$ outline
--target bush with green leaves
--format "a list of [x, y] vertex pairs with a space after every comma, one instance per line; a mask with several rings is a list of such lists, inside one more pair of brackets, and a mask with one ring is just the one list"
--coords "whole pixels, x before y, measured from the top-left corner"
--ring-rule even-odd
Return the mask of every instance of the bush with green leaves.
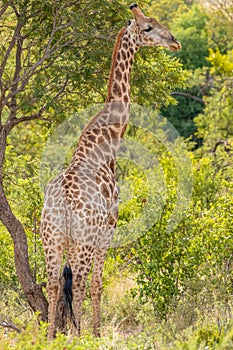
[[[140, 297], [143, 302], [153, 302], [155, 315], [166, 318], [184, 294], [194, 294], [195, 286], [199, 285], [198, 293], [204, 287], [207, 293], [213, 297], [213, 301], [229, 300], [232, 292], [232, 279], [231, 275], [233, 250], [233, 222], [232, 218], [233, 196], [233, 189], [232, 182], [228, 182], [229, 170], [232, 176], [232, 168], [228, 169], [227, 178], [225, 177], [226, 173], [217, 170], [213, 161], [217, 157], [203, 157], [194, 161], [193, 169], [194, 173], [194, 185], [193, 192], [189, 207], [183, 219], [173, 231], [167, 231], [167, 224], [173, 209], [173, 204], [176, 198], [176, 192], [177, 184], [172, 175], [168, 180], [171, 187], [167, 194], [167, 201], [163, 208], [159, 221], [137, 241], [132, 249], [131, 253], [134, 257], [134, 267], [137, 274], [137, 280]], [[228, 307], [226, 302], [225, 307]]]

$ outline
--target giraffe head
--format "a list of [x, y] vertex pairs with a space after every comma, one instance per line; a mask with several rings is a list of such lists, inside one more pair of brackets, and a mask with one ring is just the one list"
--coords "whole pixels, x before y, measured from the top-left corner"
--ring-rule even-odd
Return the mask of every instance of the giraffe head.
[[176, 51], [181, 49], [181, 44], [177, 40], [166, 27], [160, 24], [156, 19], [149, 17], [145, 16], [142, 12], [138, 7], [137, 4], [131, 4], [130, 8], [134, 16], [134, 20], [128, 22], [128, 26], [131, 31], [139, 34], [138, 36], [139, 42], [139, 46], [160, 46], [168, 48], [172, 51]]

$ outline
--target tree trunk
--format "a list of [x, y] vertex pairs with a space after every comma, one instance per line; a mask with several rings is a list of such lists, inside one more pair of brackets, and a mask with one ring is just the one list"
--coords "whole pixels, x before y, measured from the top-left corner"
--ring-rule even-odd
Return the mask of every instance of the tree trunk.
[[12, 211], [5, 194], [2, 179], [2, 171], [6, 147], [6, 143], [7, 133], [3, 127], [0, 134], [0, 219], [9, 232], [13, 241], [14, 247], [14, 259], [16, 271], [20, 284], [29, 304], [34, 311], [39, 311], [40, 315], [40, 319], [43, 321], [47, 321], [48, 303], [43, 293], [41, 285], [37, 285], [35, 280], [31, 272], [29, 264], [28, 253], [28, 248], [26, 235], [23, 227], [21, 223], [15, 216]]

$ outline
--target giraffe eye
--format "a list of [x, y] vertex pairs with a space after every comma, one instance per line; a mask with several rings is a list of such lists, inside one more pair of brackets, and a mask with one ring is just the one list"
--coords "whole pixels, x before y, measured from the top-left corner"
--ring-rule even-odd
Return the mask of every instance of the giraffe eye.
[[154, 28], [150, 26], [148, 28], [143, 30], [145, 32], [149, 32]]

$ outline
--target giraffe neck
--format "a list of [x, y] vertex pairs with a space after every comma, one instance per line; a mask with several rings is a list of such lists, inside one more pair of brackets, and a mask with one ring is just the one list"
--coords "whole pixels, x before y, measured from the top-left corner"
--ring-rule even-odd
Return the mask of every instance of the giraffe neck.
[[102, 111], [97, 114], [87, 125], [84, 129], [80, 137], [77, 148], [74, 154], [70, 165], [75, 167], [81, 163], [83, 170], [87, 168], [92, 171], [100, 167], [104, 168], [106, 163], [108, 169], [114, 173], [114, 165], [117, 151], [119, 148], [121, 139], [123, 136], [127, 126], [129, 114], [130, 100], [130, 73], [133, 62], [134, 56], [139, 47], [136, 44], [136, 38], [133, 38], [128, 28], [123, 27], [120, 31], [117, 37], [113, 53], [108, 88], [108, 93], [105, 105]]
[[135, 54], [140, 47], [136, 44], [136, 39], [132, 37], [132, 35], [128, 28], [123, 27], [120, 31], [117, 37], [114, 48], [112, 58], [112, 63], [109, 80], [108, 87], [108, 93], [106, 101], [107, 103], [112, 102], [130, 103], [130, 74]]

